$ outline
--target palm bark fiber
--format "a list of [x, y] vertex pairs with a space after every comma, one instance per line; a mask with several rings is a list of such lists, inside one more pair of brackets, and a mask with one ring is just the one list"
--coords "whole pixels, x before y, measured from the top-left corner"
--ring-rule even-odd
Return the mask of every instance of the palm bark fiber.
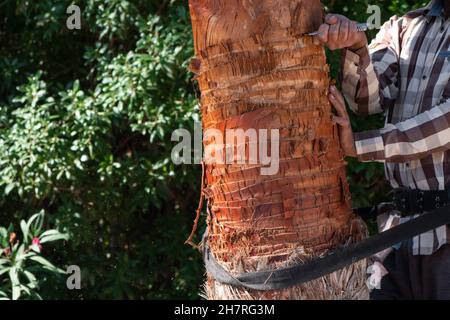
[[[208, 239], [212, 253], [221, 264], [233, 274], [251, 271], [272, 269], [320, 256], [339, 246], [360, 240], [366, 236], [366, 228], [352, 213], [343, 154], [339, 143], [337, 127], [331, 121], [332, 111], [327, 96], [330, 79], [324, 48], [314, 38], [303, 34], [316, 30], [323, 21], [323, 9], [319, 0], [189, 0], [196, 56], [191, 63], [191, 70], [195, 73], [201, 93], [202, 129], [217, 129], [225, 135], [226, 129], [280, 129], [280, 162], [278, 174], [265, 176], [260, 174], [261, 165], [205, 163], [205, 196], [208, 200]], [[209, 299], [360, 299], [368, 297], [365, 285], [366, 262], [362, 261], [338, 272], [305, 284], [284, 290], [261, 292], [230, 287], [207, 278], [203, 295]], [[204, 147], [218, 142], [205, 139]]]

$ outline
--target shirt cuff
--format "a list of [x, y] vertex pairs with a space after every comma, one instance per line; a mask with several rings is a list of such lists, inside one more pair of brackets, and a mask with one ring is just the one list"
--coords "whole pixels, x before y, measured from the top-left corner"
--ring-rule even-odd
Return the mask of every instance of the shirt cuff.
[[359, 133], [354, 133], [355, 144], [358, 160], [364, 162], [374, 161], [379, 162], [385, 162], [385, 150], [384, 141], [380, 130], [372, 130], [368, 131]]
[[348, 49], [343, 49], [343, 59], [342, 64], [343, 76], [350, 74], [354, 74], [359, 73], [364, 70], [369, 66], [371, 61], [368, 47], [367, 45], [355, 51], [354, 52]]

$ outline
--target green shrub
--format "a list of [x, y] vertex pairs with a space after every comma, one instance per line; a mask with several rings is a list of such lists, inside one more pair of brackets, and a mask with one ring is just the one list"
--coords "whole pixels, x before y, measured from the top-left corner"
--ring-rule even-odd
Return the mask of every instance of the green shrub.
[[10, 225], [7, 230], [5, 227], [0, 227], [0, 277], [0, 299], [12, 299], [16, 300], [22, 297], [42, 299], [38, 292], [41, 284], [45, 281], [49, 274], [52, 275], [65, 274], [65, 271], [56, 267], [42, 255], [43, 247], [47, 243], [59, 240], [67, 240], [67, 235], [63, 234], [56, 230], [48, 230], [44, 231], [44, 212], [43, 211], [32, 216], [28, 221], [22, 220], [20, 226], [22, 234], [22, 238], [18, 240], [17, 235], [14, 231], [14, 226]]

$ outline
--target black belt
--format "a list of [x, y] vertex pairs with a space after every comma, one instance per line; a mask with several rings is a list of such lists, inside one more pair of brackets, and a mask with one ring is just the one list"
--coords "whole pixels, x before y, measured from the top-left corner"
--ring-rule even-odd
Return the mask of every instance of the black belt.
[[393, 202], [396, 208], [403, 213], [407, 215], [410, 215], [422, 213], [430, 211], [444, 207], [450, 204], [450, 189], [439, 191], [427, 191], [408, 189], [394, 189]]
[[206, 269], [209, 275], [217, 281], [234, 286], [258, 290], [274, 290], [283, 289], [298, 285], [325, 276], [395, 245], [405, 240], [450, 223], [450, 208], [444, 207], [424, 214], [410, 221], [406, 222], [379, 234], [343, 248], [338, 248], [328, 255], [324, 257], [315, 259], [311, 261], [284, 268], [266, 271], [246, 273], [234, 276], [229, 273], [218, 263], [210, 252], [205, 232], [203, 243], [203, 256]]

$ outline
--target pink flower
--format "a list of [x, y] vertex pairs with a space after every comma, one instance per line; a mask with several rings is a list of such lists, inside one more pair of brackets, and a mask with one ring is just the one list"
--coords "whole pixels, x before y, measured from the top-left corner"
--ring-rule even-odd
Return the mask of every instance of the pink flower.
[[38, 247], [41, 252], [42, 248], [42, 244], [41, 246], [39, 238], [36, 237], [32, 239], [32, 245], [34, 245], [38, 246]]
[[8, 246], [8, 248], [3, 249], [3, 253], [7, 256], [9, 256], [11, 252], [11, 250]]

